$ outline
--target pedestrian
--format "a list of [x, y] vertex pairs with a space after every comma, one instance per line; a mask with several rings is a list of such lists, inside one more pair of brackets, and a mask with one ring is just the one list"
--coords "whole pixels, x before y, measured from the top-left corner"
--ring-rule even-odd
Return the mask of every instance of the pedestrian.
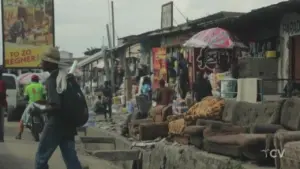
[[157, 104], [162, 105], [170, 105], [168, 104], [172, 103], [174, 94], [175, 92], [172, 88], [165, 86], [165, 80], [161, 79], [159, 82], [160, 87], [157, 90], [158, 97]]
[[48, 162], [56, 148], [59, 146], [62, 154], [62, 156], [68, 169], [82, 169], [80, 162], [79, 162], [75, 148], [75, 142], [76, 128], [70, 124], [66, 118], [63, 118], [63, 113], [67, 113], [62, 111], [64, 106], [73, 106], [71, 105], [62, 105], [62, 101], [61, 97], [58, 92], [56, 80], [59, 74], [60, 54], [59, 50], [56, 48], [50, 48], [47, 52], [43, 54], [42, 59], [41, 66], [44, 71], [48, 71], [50, 74], [49, 78], [46, 80], [45, 84], [47, 92], [47, 103], [46, 107], [44, 111], [48, 116], [48, 120], [44, 128], [41, 136], [40, 141], [36, 155], [35, 164], [35, 169], [49, 169]]
[[179, 56], [178, 64], [179, 70], [179, 83], [180, 93], [180, 97], [183, 99], [185, 99], [190, 87], [189, 80], [188, 67], [188, 63], [186, 59], [184, 57], [182, 53]]
[[97, 97], [97, 99], [94, 104], [92, 110], [97, 114], [102, 114], [102, 113], [104, 114], [106, 110], [104, 105], [103, 104], [103, 99], [102, 94], [103, 93], [100, 92], [96, 93]]
[[0, 70], [0, 142], [4, 142], [4, 113], [7, 109], [7, 103], [6, 96], [7, 98], [6, 90], [6, 86], [4, 80], [2, 78], [3, 68], [1, 65]]
[[[19, 124], [19, 132], [17, 136], [16, 135], [16, 139], [20, 139], [22, 138], [22, 134], [24, 130], [24, 125], [25, 125], [29, 124], [30, 120], [30, 118], [29, 109], [31, 108], [31, 104], [38, 101], [44, 101], [46, 97], [45, 96], [45, 91], [44, 86], [40, 83], [39, 82], [39, 77], [36, 75], [32, 75], [30, 84], [26, 86], [24, 93], [25, 99], [29, 101], [29, 104], [24, 111]], [[36, 138], [35, 137], [36, 141], [40, 141]]]
[[104, 88], [102, 89], [103, 97], [103, 103], [105, 107], [104, 115], [105, 119], [106, 122], [107, 120], [107, 114], [108, 112], [109, 120], [112, 121], [112, 90], [109, 84], [109, 81], [105, 81], [104, 84]]
[[147, 97], [148, 100], [151, 100], [152, 91], [151, 84], [151, 79], [147, 76], [145, 76], [143, 82], [141, 90], [141, 94]]
[[198, 72], [197, 75], [196, 81], [193, 85], [193, 89], [194, 97], [198, 103], [200, 101], [205, 97], [210, 96], [212, 96], [212, 88], [210, 83], [208, 79], [206, 78], [204, 78], [204, 73], [201, 71], [202, 72]]

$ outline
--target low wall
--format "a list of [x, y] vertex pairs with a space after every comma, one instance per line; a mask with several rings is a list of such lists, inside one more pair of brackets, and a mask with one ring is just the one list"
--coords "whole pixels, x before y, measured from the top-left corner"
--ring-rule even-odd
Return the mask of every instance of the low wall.
[[[121, 150], [123, 150], [130, 149], [132, 143], [126, 138], [116, 133], [109, 131], [97, 128], [87, 128], [87, 136], [92, 136], [96, 137], [97, 136], [102, 136], [115, 137], [116, 139], [116, 149]], [[112, 150], [114, 149], [114, 145], [112, 144], [89, 144], [85, 145], [85, 148], [89, 150]], [[111, 162], [121, 169], [132, 169], [133, 162], [131, 161], [118, 161], [114, 162]]]
[[[227, 157], [214, 154], [210, 154], [204, 151], [202, 151], [191, 146], [182, 145], [161, 141], [156, 144], [155, 147], [150, 150], [142, 150], [143, 154], [143, 160], [142, 169], [274, 169], [274, 167], [258, 167], [254, 165], [249, 164], [245, 164]], [[87, 131], [87, 136], [108, 136], [116, 138], [116, 147], [121, 150], [130, 149], [132, 143], [128, 139], [121, 136], [116, 133], [101, 129], [97, 128], [88, 128]], [[90, 144], [85, 146], [88, 149], [95, 150], [99, 149], [106, 150], [114, 149], [113, 144]], [[121, 169], [132, 169], [133, 162], [129, 161], [125, 162], [121, 161], [119, 162], [112, 162]]]

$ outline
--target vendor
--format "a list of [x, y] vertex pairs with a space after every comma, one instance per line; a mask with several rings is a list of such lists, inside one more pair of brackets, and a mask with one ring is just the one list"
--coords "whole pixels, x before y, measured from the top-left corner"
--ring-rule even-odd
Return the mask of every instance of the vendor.
[[165, 82], [162, 78], [159, 82], [160, 88], [157, 89], [158, 98], [157, 100], [157, 104], [162, 105], [170, 105], [168, 104], [172, 103], [173, 97], [175, 92], [174, 91], [172, 88], [165, 86]]
[[195, 83], [193, 85], [193, 89], [194, 97], [192, 98], [195, 98], [197, 102], [199, 102], [204, 98], [208, 96], [212, 96], [212, 87], [210, 83], [207, 78], [204, 78], [204, 74], [201, 70], [200, 72], [197, 72], [197, 77]]

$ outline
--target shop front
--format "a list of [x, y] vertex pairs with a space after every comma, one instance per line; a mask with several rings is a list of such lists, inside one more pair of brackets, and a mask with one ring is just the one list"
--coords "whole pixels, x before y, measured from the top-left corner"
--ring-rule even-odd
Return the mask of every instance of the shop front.
[[[141, 55], [141, 44], [139, 43], [128, 46], [125, 50], [125, 61], [124, 65], [125, 69], [125, 88], [124, 93], [126, 100], [126, 101], [131, 100], [134, 95], [133, 91], [135, 90], [132, 84], [137, 84], [135, 83], [137, 82], [133, 81], [133, 77], [137, 75], [138, 70], [138, 66]], [[137, 85], [134, 85], [135, 86]]]
[[224, 84], [230, 82], [230, 80], [235, 80], [232, 78], [237, 78], [236, 73], [232, 74], [232, 70], [237, 64], [241, 51], [247, 50], [247, 46], [242, 43], [238, 39], [225, 29], [219, 28], [216, 27], [201, 31], [184, 43], [191, 60], [189, 61], [192, 63], [193, 67], [191, 75], [192, 79], [191, 81], [195, 82], [197, 78], [197, 74], [202, 75], [208, 78], [212, 86], [213, 95], [220, 96], [222, 92], [221, 89], [221, 81], [223, 80]]
[[124, 65], [128, 71], [128, 76], [135, 76], [137, 73], [138, 64], [141, 57], [141, 44], [139, 43], [132, 45], [127, 48], [126, 51], [125, 57], [126, 59], [126, 65]]
[[[299, 49], [300, 43], [300, 15], [297, 13], [289, 13], [291, 14], [287, 14], [282, 18], [280, 28], [280, 38], [281, 36], [280, 46], [282, 50], [281, 55], [278, 62], [278, 78], [281, 79], [290, 79], [288, 78], [296, 79], [300, 79], [300, 47]], [[279, 82], [279, 90], [282, 91], [284, 87], [287, 82], [283, 82]], [[299, 83], [299, 80], [295, 82]]]
[[120, 65], [123, 65], [125, 69], [125, 82], [126, 100], [130, 100], [137, 92], [138, 94], [138, 87], [141, 77], [148, 75], [149, 75], [150, 70], [151, 54], [151, 50], [147, 50], [151, 48], [148, 48], [149, 45], [146, 41], [145, 44], [142, 40], [142, 42], [133, 44], [129, 46], [125, 49], [125, 61], [124, 63], [120, 63]]
[[187, 79], [191, 82], [192, 76], [191, 72], [192, 68], [192, 64], [189, 64], [190, 56], [191, 51], [185, 50], [182, 46], [186, 41], [187, 40], [194, 35], [194, 32], [187, 32], [183, 33], [163, 36], [161, 40], [161, 47], [165, 49], [166, 53], [166, 57], [167, 63], [166, 62], [167, 68], [167, 76], [166, 80], [170, 86], [174, 86], [177, 78], [181, 71], [182, 72], [184, 73], [191, 78]]

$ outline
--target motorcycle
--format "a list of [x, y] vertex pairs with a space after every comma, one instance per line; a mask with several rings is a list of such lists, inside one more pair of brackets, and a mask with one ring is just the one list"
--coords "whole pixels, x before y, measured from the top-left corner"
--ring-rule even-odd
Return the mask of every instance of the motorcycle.
[[33, 103], [31, 109], [30, 108], [29, 113], [31, 117], [31, 119], [29, 125], [26, 127], [30, 129], [31, 133], [35, 140], [35, 141], [39, 141], [40, 135], [43, 130], [45, 124], [47, 120], [47, 116], [46, 115], [42, 113], [42, 108], [40, 108], [44, 105], [38, 103], [42, 103], [40, 102], [35, 102], [37, 103]]

